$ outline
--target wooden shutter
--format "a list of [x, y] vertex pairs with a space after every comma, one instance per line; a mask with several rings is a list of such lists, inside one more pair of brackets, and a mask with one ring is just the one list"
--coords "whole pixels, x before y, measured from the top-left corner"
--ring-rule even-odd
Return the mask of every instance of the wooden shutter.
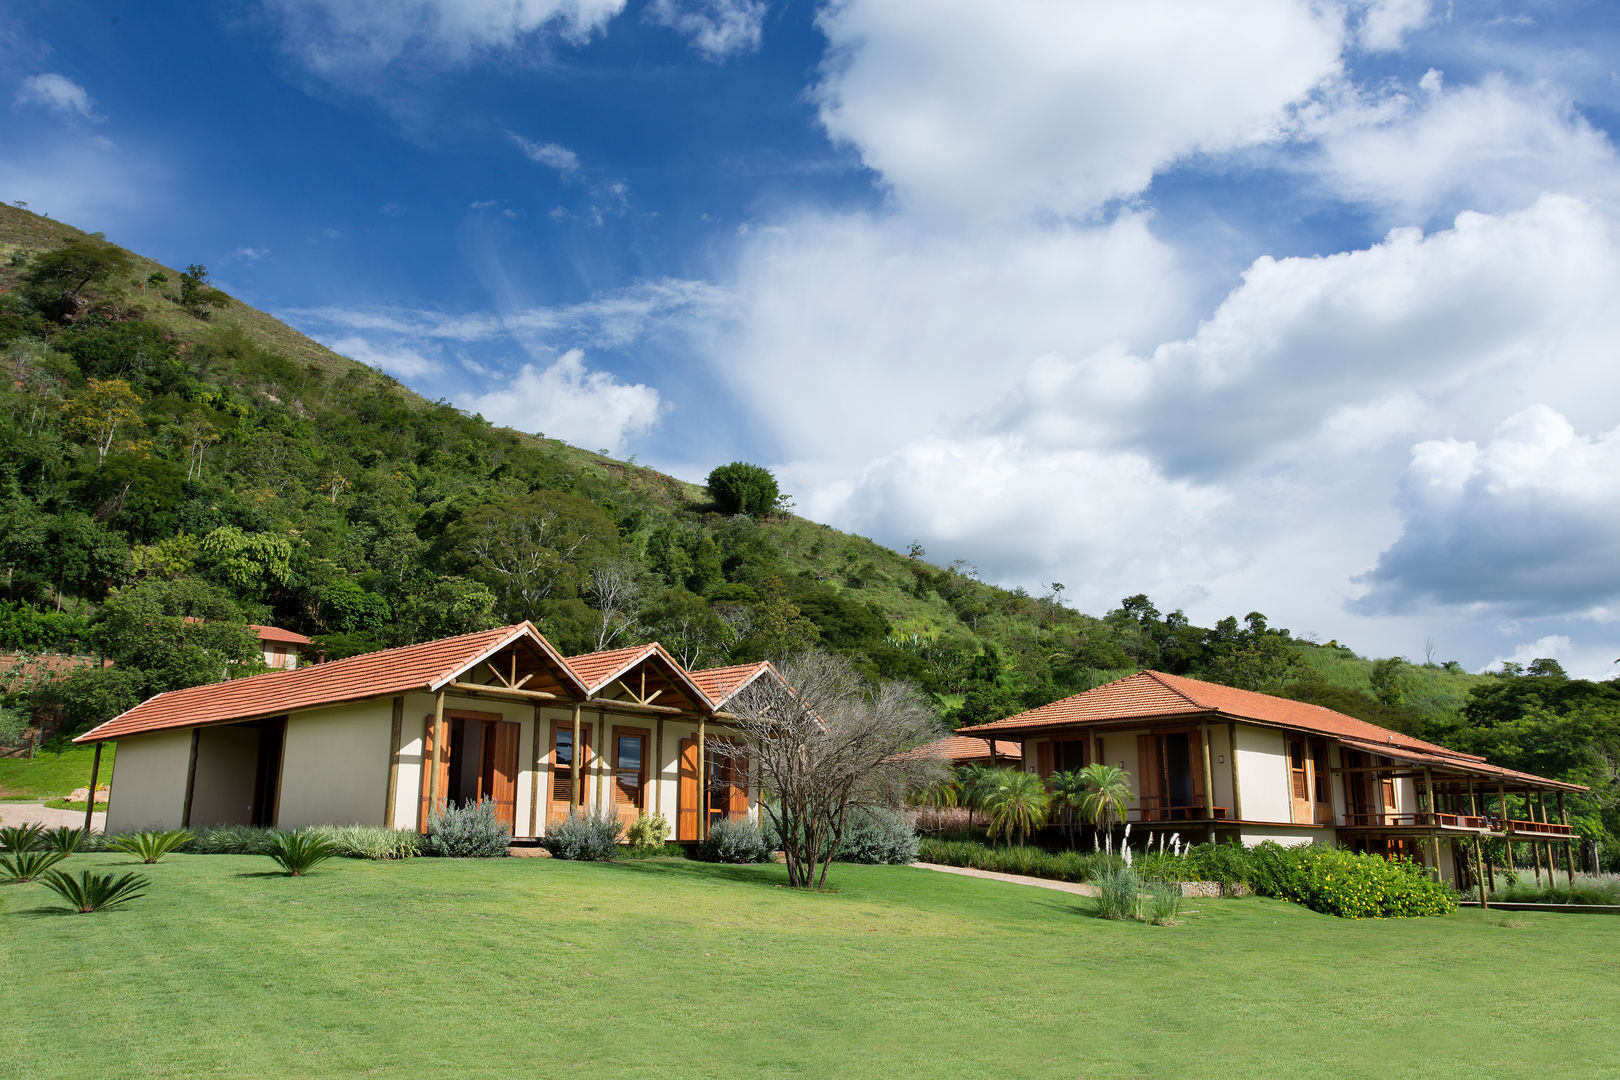
[[[1386, 815], [1394, 814], [1397, 810], [1396, 783], [1394, 777], [1384, 776], [1381, 780], [1383, 811]], [[1378, 764], [1386, 766], [1390, 764], [1389, 758], [1381, 758]]]
[[1054, 748], [1051, 740], [1043, 740], [1037, 744], [1037, 772], [1043, 781], [1052, 775], [1054, 767]]
[[1204, 746], [1201, 732], [1188, 733], [1189, 767], [1193, 797], [1193, 810], [1187, 816], [1195, 819], [1206, 817], [1206, 810], [1204, 772]]
[[1139, 809], [1142, 820], [1157, 820], [1161, 794], [1159, 752], [1157, 735], [1141, 735], [1137, 737], [1138, 751], [1138, 763]]
[[697, 767], [697, 744], [694, 738], [680, 740], [677, 804], [677, 841], [696, 841], [699, 837], [699, 791]]
[[486, 725], [484, 745], [485, 755], [482, 765], [481, 795], [489, 797], [495, 805], [497, 819], [515, 833], [516, 797], [516, 781], [518, 769], [520, 726], [517, 722], [502, 721]]
[[[430, 808], [429, 804], [432, 794], [432, 766], [433, 748], [437, 739], [447, 734], [449, 720], [445, 720], [443, 729], [436, 733], [434, 729], [434, 718], [431, 714], [426, 717], [424, 733], [421, 773], [421, 790], [418, 831], [425, 831]], [[445, 739], [445, 748], [441, 751], [438, 784], [439, 804], [442, 808], [447, 797], [450, 766], [447, 739]]]

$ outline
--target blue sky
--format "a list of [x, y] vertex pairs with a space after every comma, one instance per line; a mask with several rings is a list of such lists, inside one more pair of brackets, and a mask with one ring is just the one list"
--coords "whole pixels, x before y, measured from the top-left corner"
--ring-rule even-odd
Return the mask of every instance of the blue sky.
[[1071, 603], [1096, 612], [1140, 590], [1205, 622], [1250, 610], [1373, 654], [1460, 659], [1470, 667], [1552, 654], [1580, 673], [1607, 676], [1620, 649], [1620, 387], [1612, 360], [1620, 325], [1619, 15], [1615, 4], [1414, 0], [1203, 0], [783, 3], [772, 0], [247, 0], [226, 4], [0, 4], [0, 193], [175, 265], [203, 261], [229, 291], [424, 392], [505, 422], [697, 478], [734, 457], [773, 465], [806, 514], [898, 546], [918, 538], [939, 562], [964, 557], [1002, 584], [1065, 583]]

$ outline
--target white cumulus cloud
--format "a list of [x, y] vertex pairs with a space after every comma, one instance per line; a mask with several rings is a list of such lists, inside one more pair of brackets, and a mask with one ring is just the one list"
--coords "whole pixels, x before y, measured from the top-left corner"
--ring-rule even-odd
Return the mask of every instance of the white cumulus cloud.
[[525, 364], [505, 386], [460, 402], [496, 424], [545, 435], [591, 449], [604, 448], [617, 454], [630, 439], [645, 434], [655, 426], [663, 409], [658, 390], [645, 385], [621, 382], [607, 372], [587, 370], [582, 350], [573, 348], [548, 365]]
[[733, 55], [759, 50], [766, 7], [764, 0], [653, 0], [645, 10], [645, 18], [668, 27], [687, 37], [693, 49], [709, 61], [720, 62]]
[[93, 99], [82, 86], [64, 76], [54, 73], [43, 73], [23, 80], [14, 98], [14, 104], [38, 106], [57, 113], [99, 123], [105, 118], [97, 112]]

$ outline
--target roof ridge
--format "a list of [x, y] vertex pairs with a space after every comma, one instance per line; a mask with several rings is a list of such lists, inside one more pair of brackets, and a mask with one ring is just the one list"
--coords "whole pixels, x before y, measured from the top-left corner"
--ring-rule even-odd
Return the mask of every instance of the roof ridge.
[[[1195, 707], [1212, 711], [1218, 711], [1218, 707], [1195, 699], [1190, 694], [1166, 681], [1167, 678], [1176, 679], [1180, 677], [1153, 669], [1144, 669], [1136, 675], [1146, 675], [1159, 685], [1163, 687]], [[1135, 675], [1125, 677], [1131, 679]]]

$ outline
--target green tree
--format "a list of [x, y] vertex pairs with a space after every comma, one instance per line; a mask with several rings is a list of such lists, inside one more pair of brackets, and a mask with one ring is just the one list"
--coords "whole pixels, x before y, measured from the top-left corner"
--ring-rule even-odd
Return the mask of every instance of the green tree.
[[34, 261], [25, 280], [25, 296], [38, 308], [52, 318], [67, 319], [77, 316], [85, 306], [85, 290], [128, 272], [131, 262], [129, 255], [115, 246], [89, 239], [74, 239], [53, 250], [41, 254]]
[[88, 379], [84, 390], [63, 404], [62, 409], [67, 418], [67, 431], [90, 441], [97, 451], [98, 465], [104, 463], [110, 450], [118, 443], [120, 432], [124, 433], [123, 445], [134, 450], [139, 444], [128, 438], [128, 434], [144, 426], [140, 411], [143, 400], [123, 379]]
[[1406, 664], [1404, 657], [1396, 656], [1376, 661], [1369, 673], [1369, 680], [1375, 697], [1384, 705], [1394, 707], [1402, 705], [1405, 700], [1405, 692], [1401, 677]]
[[107, 721], [138, 704], [144, 697], [143, 674], [131, 668], [115, 667], [85, 667], [76, 669], [63, 678], [44, 683], [30, 695], [30, 704], [37, 714], [49, 718], [46, 727], [74, 735]]
[[707, 476], [707, 488], [716, 506], [725, 514], [744, 514], [757, 519], [773, 511], [779, 495], [778, 484], [773, 474], [764, 467], [739, 461], [717, 467]]
[[485, 583], [499, 598], [499, 615], [511, 621], [542, 620], [549, 607], [559, 600], [578, 599], [588, 579], [589, 571], [614, 559], [618, 549], [618, 530], [597, 505], [579, 496], [557, 492], [539, 492], [529, 495], [504, 499], [473, 507], [446, 530], [444, 540], [453, 561], [466, 568], [471, 577]]
[[202, 264], [190, 264], [181, 275], [180, 304], [198, 318], [206, 318], [210, 308], [221, 308], [229, 305], [230, 299], [227, 294], [209, 285], [210, 272]]
[[1079, 822], [1083, 819], [1082, 810], [1089, 788], [1082, 769], [1054, 772], [1047, 780], [1052, 802], [1052, 809], [1055, 815], [1060, 815], [1072, 847]]
[[135, 673], [141, 696], [218, 681], [230, 676], [233, 667], [245, 673], [261, 655], [258, 641], [228, 593], [198, 578], [182, 577], [174, 580], [148, 579], [113, 592], [98, 612], [92, 629], [105, 654], [118, 668]]
[[286, 584], [291, 572], [292, 543], [285, 537], [270, 533], [247, 533], [235, 526], [221, 526], [204, 536], [198, 548], [198, 562], [241, 595], [261, 597], [270, 586]]
[[1015, 832], [1019, 834], [1021, 841], [1026, 840], [1029, 833], [1045, 824], [1050, 806], [1050, 796], [1039, 775], [1016, 769], [995, 770], [995, 776], [981, 802], [989, 821], [989, 830], [992, 837], [1000, 833], [1009, 845]]
[[424, 641], [470, 633], [491, 628], [498, 624], [495, 612], [497, 597], [484, 583], [457, 576], [448, 575], [437, 578], [425, 587], [408, 590], [395, 607], [396, 623], [407, 642]]

